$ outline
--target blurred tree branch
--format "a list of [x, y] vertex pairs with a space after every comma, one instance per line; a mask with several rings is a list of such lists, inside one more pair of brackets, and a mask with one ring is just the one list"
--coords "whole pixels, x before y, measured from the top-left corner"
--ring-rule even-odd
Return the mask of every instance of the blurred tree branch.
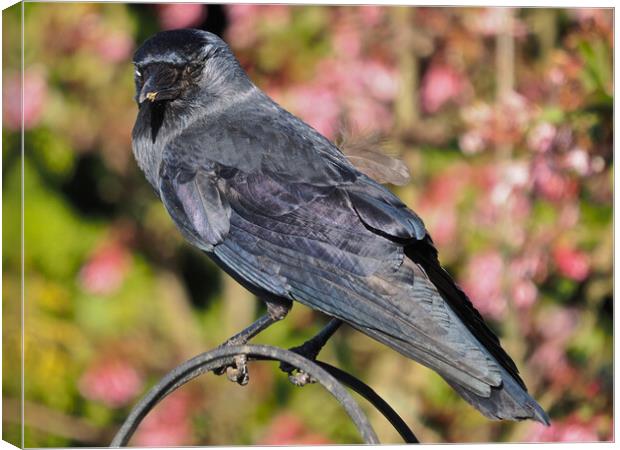
[[[501, 18], [502, 22], [496, 37], [496, 97], [499, 102], [513, 91], [515, 82], [514, 76], [515, 66], [514, 24], [513, 17], [513, 10], [509, 8], [503, 8]], [[512, 145], [504, 143], [498, 150], [497, 156], [500, 159], [510, 158], [512, 151]]]

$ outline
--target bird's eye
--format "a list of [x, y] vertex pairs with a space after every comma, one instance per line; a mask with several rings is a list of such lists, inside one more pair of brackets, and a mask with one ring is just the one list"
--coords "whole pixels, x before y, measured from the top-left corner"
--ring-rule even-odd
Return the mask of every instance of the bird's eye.
[[135, 73], [135, 75], [139, 78], [143, 77], [142, 76], [142, 73], [138, 70], [136, 68]]

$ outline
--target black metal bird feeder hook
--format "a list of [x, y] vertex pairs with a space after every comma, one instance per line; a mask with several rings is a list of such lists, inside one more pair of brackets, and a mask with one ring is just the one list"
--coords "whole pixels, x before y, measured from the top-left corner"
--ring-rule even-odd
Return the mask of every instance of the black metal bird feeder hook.
[[241, 345], [239, 346], [223, 346], [196, 356], [176, 367], [160, 380], [132, 410], [112, 441], [109, 447], [120, 447], [126, 445], [146, 415], [166, 396], [201, 374], [232, 364], [236, 356], [244, 355], [250, 360], [267, 360], [287, 363], [306, 373], [332, 394], [345, 410], [356, 426], [365, 444], [380, 444], [377, 436], [360, 406], [344, 388], [343, 383], [365, 398], [385, 416], [407, 443], [418, 443], [417, 438], [395, 411], [373, 390], [360, 380], [345, 372], [326, 363], [308, 359], [294, 352], [277, 347], [261, 345]]

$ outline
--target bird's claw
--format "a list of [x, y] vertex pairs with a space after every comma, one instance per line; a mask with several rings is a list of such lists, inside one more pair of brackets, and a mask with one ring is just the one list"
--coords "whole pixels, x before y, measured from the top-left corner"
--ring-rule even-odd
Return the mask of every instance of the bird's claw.
[[294, 385], [300, 387], [304, 386], [307, 384], [312, 384], [318, 381], [313, 377], [307, 373], [301, 370], [295, 369], [294, 373], [290, 372], [288, 376], [289, 381]]
[[247, 356], [242, 354], [235, 356], [232, 364], [215, 369], [214, 372], [217, 375], [221, 375], [225, 373], [227, 378], [232, 382], [234, 382], [242, 386], [248, 384], [249, 380], [249, 374], [247, 366]]
[[[280, 362], [280, 369], [288, 374], [289, 381], [296, 386], [304, 386], [308, 384], [316, 383], [317, 380], [305, 372], [286, 362]], [[309, 360], [314, 361], [318, 355], [319, 352], [310, 340], [300, 346], [291, 348], [289, 350]]]
[[242, 354], [234, 357], [234, 361], [233, 365], [227, 366], [226, 369], [226, 375], [229, 380], [243, 386], [249, 382], [249, 373], [247, 367], [247, 356]]

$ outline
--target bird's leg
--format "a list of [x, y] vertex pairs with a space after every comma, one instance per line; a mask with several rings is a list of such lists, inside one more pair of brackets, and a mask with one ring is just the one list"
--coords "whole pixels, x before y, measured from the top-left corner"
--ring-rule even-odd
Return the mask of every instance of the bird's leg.
[[[292, 351], [301, 355], [310, 360], [314, 361], [323, 347], [325, 346], [327, 342], [339, 328], [342, 324], [342, 320], [333, 318], [329, 322], [319, 333], [301, 345], [290, 349]], [[297, 369], [288, 363], [280, 363], [280, 369], [289, 374], [289, 380], [294, 384], [298, 386], [303, 386], [309, 383], [313, 383], [316, 381], [306, 373]]]
[[[291, 308], [291, 304], [286, 305], [281, 303], [266, 302], [267, 306], [268, 312], [262, 316], [246, 328], [224, 342], [220, 347], [228, 346], [243, 345], [273, 324], [283, 319]], [[225, 371], [228, 379], [241, 385], [246, 385], [249, 380], [249, 374], [247, 368], [247, 356], [242, 354], [234, 357], [233, 364], [214, 370], [217, 375], [222, 375]]]

